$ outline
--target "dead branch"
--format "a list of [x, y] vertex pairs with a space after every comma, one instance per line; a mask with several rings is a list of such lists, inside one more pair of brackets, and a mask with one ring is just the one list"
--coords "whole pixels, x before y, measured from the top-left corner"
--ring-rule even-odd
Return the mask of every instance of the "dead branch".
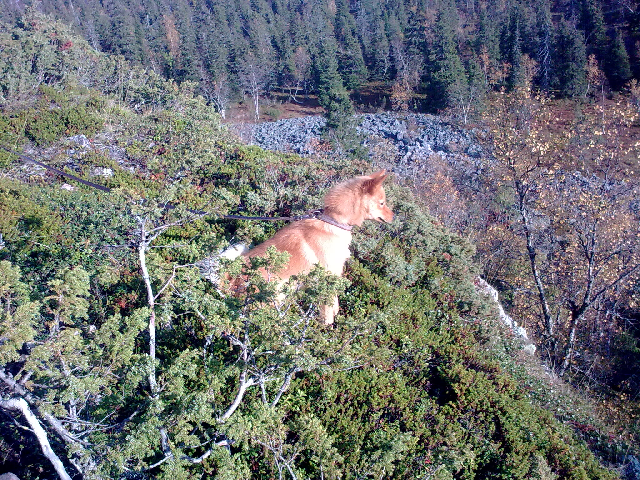
[[29, 405], [23, 397], [11, 398], [7, 400], [0, 400], [0, 408], [19, 412], [23, 415], [37, 439], [45, 456], [51, 463], [62, 480], [71, 480], [71, 479], [60, 459], [52, 449], [47, 437], [47, 433], [29, 407]]

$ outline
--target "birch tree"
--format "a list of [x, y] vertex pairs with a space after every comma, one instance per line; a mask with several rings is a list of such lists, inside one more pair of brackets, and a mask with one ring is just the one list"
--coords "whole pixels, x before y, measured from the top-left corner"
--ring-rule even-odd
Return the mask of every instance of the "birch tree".
[[500, 208], [507, 208], [510, 230], [521, 255], [528, 265], [528, 272], [514, 270], [505, 278], [516, 285], [516, 307], [521, 315], [539, 323], [548, 358], [562, 375], [568, 371], [577, 355], [584, 354], [586, 360], [603, 341], [580, 341], [580, 330], [594, 331], [610, 340], [613, 330], [606, 326], [615, 324], [615, 304], [624, 301], [625, 288], [637, 279], [640, 266], [640, 242], [637, 213], [633, 208], [638, 189], [637, 182], [626, 171], [625, 162], [637, 155], [638, 146], [611, 142], [611, 138], [621, 138], [624, 129], [629, 128], [637, 114], [625, 101], [602, 112], [603, 105], [597, 105], [576, 119], [572, 129], [555, 129], [558, 119], [542, 97], [536, 98], [523, 90], [515, 102], [501, 96], [495, 101], [491, 113], [494, 161], [491, 167], [498, 199], [504, 202]]

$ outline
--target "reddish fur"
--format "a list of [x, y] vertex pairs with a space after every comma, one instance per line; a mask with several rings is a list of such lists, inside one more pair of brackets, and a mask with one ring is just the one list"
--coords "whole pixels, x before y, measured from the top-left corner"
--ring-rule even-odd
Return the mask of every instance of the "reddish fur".
[[[288, 264], [276, 275], [283, 282], [293, 275], [309, 272], [317, 262], [334, 275], [342, 275], [345, 262], [350, 256], [349, 246], [352, 238], [351, 232], [317, 219], [307, 219], [290, 224], [276, 233], [273, 237], [249, 251], [244, 256], [251, 257], [264, 255], [268, 247], [274, 245], [278, 251], [289, 251], [290, 257]], [[340, 223], [359, 227], [364, 220], [372, 220], [389, 222], [393, 221], [393, 212], [386, 206], [386, 196], [382, 184], [387, 175], [384, 170], [370, 175], [355, 177], [331, 188], [324, 198], [324, 213]], [[332, 324], [339, 307], [337, 296], [331, 305], [324, 306], [323, 313], [325, 323]]]

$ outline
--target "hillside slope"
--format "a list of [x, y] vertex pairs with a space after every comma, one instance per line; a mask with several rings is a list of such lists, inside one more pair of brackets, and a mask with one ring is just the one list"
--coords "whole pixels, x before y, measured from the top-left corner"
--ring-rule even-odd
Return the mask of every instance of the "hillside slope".
[[[300, 213], [319, 206], [322, 193], [337, 181], [370, 169], [366, 163], [307, 159], [240, 145], [223, 129], [215, 112], [185, 87], [159, 81], [151, 85], [134, 74], [120, 84], [122, 91], [105, 95], [69, 73], [37, 87], [19, 83], [0, 117], [1, 143], [112, 189], [109, 194], [71, 183], [2, 153], [0, 185], [0, 390], [2, 467], [28, 479], [60, 477], [185, 479], [192, 478], [412, 478], [609, 479], [617, 476], [603, 467], [573, 431], [539, 406], [542, 385], [525, 376], [518, 364], [520, 345], [499, 329], [493, 309], [474, 291], [473, 245], [436, 224], [410, 190], [391, 184], [387, 191], [397, 219], [390, 225], [366, 225], [357, 230], [344, 282], [315, 270], [276, 308], [273, 287], [252, 274], [252, 285], [241, 299], [224, 296], [200, 275], [197, 262], [233, 241], [259, 242], [272, 234], [279, 224], [220, 220], [228, 212], [274, 216]], [[53, 24], [2, 39], [18, 49], [25, 44], [49, 53], [50, 66], [67, 58], [65, 49], [51, 48]], [[318, 322], [317, 303], [338, 290], [343, 307], [332, 329]], [[41, 426], [52, 448], [46, 457], [33, 432], [24, 428], [28, 419]], [[253, 267], [276, 268], [282, 258], [275, 254]], [[142, 108], [143, 93], [163, 100]], [[24, 410], [16, 410], [9, 399], [23, 399]], [[24, 70], [25, 79], [38, 72]], [[226, 268], [237, 273], [238, 263]]]

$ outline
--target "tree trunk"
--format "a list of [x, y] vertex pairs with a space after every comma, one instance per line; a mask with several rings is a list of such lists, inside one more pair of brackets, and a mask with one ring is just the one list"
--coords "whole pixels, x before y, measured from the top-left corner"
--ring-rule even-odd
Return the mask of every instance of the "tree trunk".
[[559, 372], [559, 376], [564, 376], [564, 375], [569, 367], [573, 356], [575, 351], [575, 341], [577, 329], [578, 324], [583, 315], [583, 314], [586, 309], [581, 309], [579, 310], [572, 310], [571, 314], [572, 312], [568, 341], [562, 365]]
[[148, 246], [144, 224], [141, 224], [140, 239], [140, 243], [138, 246], [138, 253], [143, 280], [146, 288], [148, 298], [147, 302], [150, 309], [149, 324], [148, 328], [149, 334], [149, 346], [150, 368], [148, 379], [152, 397], [157, 396], [156, 365], [156, 325], [155, 296], [152, 287], [151, 282], [146, 263], [146, 250]]
[[259, 121], [260, 112], [259, 105], [259, 92], [256, 88], [256, 90], [254, 93], [254, 98], [255, 118], [255, 122]]
[[543, 315], [545, 328], [545, 335], [550, 339], [554, 334], [554, 322], [552, 317], [539, 271], [538, 271], [536, 259], [537, 253], [533, 244], [527, 212], [524, 203], [524, 195], [521, 191], [521, 186], [516, 181], [516, 189], [520, 197], [519, 206], [519, 210], [525, 235], [526, 245], [532, 273], [538, 294]]

